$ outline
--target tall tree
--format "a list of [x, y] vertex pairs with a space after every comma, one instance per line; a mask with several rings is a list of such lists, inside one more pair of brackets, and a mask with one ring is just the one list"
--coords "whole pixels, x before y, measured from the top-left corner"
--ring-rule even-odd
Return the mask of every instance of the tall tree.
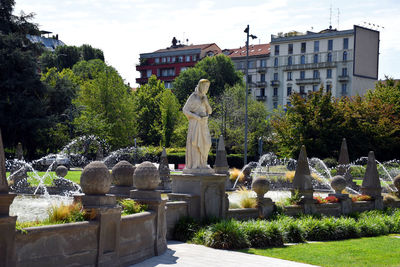
[[162, 121], [162, 137], [163, 145], [167, 147], [171, 146], [171, 140], [176, 126], [179, 122], [179, 118], [180, 106], [178, 101], [174, 94], [169, 90], [164, 90], [162, 93], [160, 104], [161, 117]]
[[193, 68], [183, 71], [175, 80], [173, 86], [173, 91], [182, 105], [193, 91], [199, 80], [202, 78], [208, 79], [211, 83], [210, 89], [208, 94], [213, 98], [220, 96], [224, 91], [226, 86], [232, 86], [238, 83], [242, 83], [242, 73], [235, 70], [232, 60], [228, 57], [222, 54], [212, 57], [206, 57], [196, 64]]

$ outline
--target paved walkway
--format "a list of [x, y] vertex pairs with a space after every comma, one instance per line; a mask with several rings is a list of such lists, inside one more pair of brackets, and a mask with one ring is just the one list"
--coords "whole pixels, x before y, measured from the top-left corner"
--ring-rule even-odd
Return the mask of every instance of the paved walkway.
[[171, 267], [179, 266], [192, 267], [211, 267], [218, 266], [229, 267], [233, 266], [244, 267], [258, 267], [263, 266], [284, 267], [282, 266], [298, 267], [313, 266], [305, 264], [273, 258], [232, 251], [214, 249], [203, 246], [173, 241], [168, 241], [168, 250], [162, 255], [154, 257], [135, 265], [130, 266], [133, 267], [151, 267], [155, 266], [160, 267], [164, 266]]

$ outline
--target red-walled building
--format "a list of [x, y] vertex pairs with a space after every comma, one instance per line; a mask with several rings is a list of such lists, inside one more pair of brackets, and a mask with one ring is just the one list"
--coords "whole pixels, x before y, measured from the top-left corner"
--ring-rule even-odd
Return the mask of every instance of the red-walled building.
[[161, 49], [150, 53], [144, 53], [140, 54], [140, 65], [136, 65], [136, 70], [140, 72], [140, 77], [135, 80], [140, 85], [146, 84], [148, 82], [148, 78], [152, 75], [156, 75], [158, 79], [164, 82], [166, 88], [171, 88], [173, 80], [178, 76], [180, 72], [190, 67], [193, 67], [198, 61], [207, 56], [213, 56], [221, 53], [221, 50], [215, 43], [198, 45], [185, 45], [177, 44], [177, 40], [174, 38], [172, 42], [172, 46], [165, 49]]

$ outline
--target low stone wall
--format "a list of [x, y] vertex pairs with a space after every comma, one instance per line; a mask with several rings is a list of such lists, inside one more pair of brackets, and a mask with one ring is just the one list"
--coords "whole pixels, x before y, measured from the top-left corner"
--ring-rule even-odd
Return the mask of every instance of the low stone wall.
[[340, 216], [341, 212], [341, 205], [338, 203], [327, 203], [325, 204], [316, 204], [315, 207], [315, 211], [317, 214], [321, 214], [331, 216]]
[[[98, 250], [101, 246], [99, 243], [99, 221], [91, 221], [89, 222], [83, 222], [46, 226], [26, 228], [24, 232], [17, 232], [15, 240], [16, 262], [16, 266], [38, 267], [49, 266], [98, 266]], [[121, 217], [119, 236], [117, 240], [117, 257], [114, 266], [128, 266], [139, 262], [151, 257], [155, 256], [156, 230], [156, 221], [157, 217], [155, 211], [150, 211]], [[109, 238], [105, 242], [112, 242], [113, 238]], [[102, 256], [107, 255], [106, 251]]]
[[188, 210], [189, 206], [188, 202], [184, 201], [176, 201], [172, 202], [167, 202], [166, 205], [166, 217], [167, 229], [167, 233], [166, 237], [170, 240], [173, 239], [173, 234], [174, 228], [179, 219], [183, 217], [187, 217], [189, 215], [189, 211]]
[[241, 209], [229, 209], [227, 214], [227, 218], [233, 218], [239, 220], [257, 219], [259, 215], [259, 212], [257, 208], [245, 208]]

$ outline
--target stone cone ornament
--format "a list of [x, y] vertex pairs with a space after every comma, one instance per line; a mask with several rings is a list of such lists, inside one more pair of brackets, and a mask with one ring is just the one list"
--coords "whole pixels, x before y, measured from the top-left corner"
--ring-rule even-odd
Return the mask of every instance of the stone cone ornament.
[[216, 158], [214, 166], [215, 172], [218, 174], [227, 174], [229, 169], [229, 164], [228, 166], [226, 151], [224, 142], [223, 135], [220, 135], [218, 143], [218, 145], [216, 153]]
[[1, 128], [0, 131], [0, 193], [8, 193], [9, 191], [8, 184], [6, 176], [5, 157], [4, 149], [3, 144], [1, 132]]
[[368, 155], [368, 159], [367, 164], [365, 175], [362, 184], [361, 189], [361, 193], [373, 197], [379, 197], [381, 196], [382, 188], [381, 186], [378, 172], [375, 158], [374, 153], [373, 151], [370, 151]]
[[350, 163], [347, 145], [346, 139], [344, 138], [343, 138], [340, 151], [338, 162], [339, 167], [338, 170], [338, 175], [345, 175], [347, 171], [347, 167]]
[[308, 197], [312, 196], [313, 189], [311, 180], [312, 180], [310, 173], [308, 161], [307, 156], [306, 149], [304, 145], [302, 145], [297, 163], [295, 174], [293, 181], [293, 188], [294, 190], [298, 190], [300, 194]]

